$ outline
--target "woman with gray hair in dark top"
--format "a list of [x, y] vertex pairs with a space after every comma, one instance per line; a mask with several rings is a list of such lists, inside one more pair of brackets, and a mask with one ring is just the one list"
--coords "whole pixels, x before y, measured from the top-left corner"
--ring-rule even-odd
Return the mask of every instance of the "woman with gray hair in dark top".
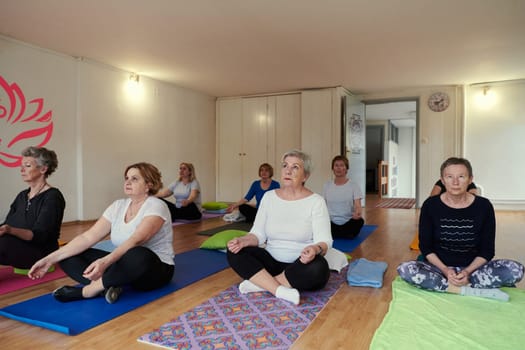
[[20, 170], [22, 179], [29, 187], [18, 194], [11, 205], [5, 221], [0, 225], [0, 265], [7, 265], [22, 269], [29, 269], [35, 262], [58, 248], [58, 243], [65, 205], [64, 197], [60, 191], [48, 183], [47, 178], [56, 170], [58, 163], [56, 153], [43, 147], [35, 147], [31, 146], [23, 150]]
[[489, 298], [505, 301], [509, 299], [509, 295], [499, 289], [501, 287], [512, 287], [524, 277], [524, 266], [519, 262], [508, 259], [495, 259], [495, 245], [496, 225], [494, 208], [488, 199], [470, 193], [467, 189], [473, 178], [472, 166], [468, 160], [463, 158], [451, 157], [441, 165], [441, 179], [447, 190], [439, 195], [429, 197], [423, 204], [420, 214], [419, 225], [419, 246], [422, 256], [422, 261], [409, 261], [400, 264], [397, 269], [400, 277], [410, 284], [420, 288], [434, 291]]

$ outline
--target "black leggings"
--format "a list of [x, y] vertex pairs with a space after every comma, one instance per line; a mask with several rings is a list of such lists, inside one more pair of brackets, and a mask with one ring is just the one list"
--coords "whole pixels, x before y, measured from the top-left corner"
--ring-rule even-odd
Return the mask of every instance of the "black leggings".
[[338, 225], [332, 222], [331, 223], [331, 230], [333, 238], [339, 238], [354, 239], [359, 233], [364, 224], [364, 218], [355, 219], [351, 218], [349, 221], [342, 225]]
[[161, 198], [168, 206], [171, 216], [172, 223], [176, 220], [198, 220], [202, 218], [202, 214], [198, 207], [193, 202], [184, 207], [177, 208], [174, 203]]
[[[148, 248], [141, 246], [137, 246], [130, 249], [117, 261], [106, 269], [102, 277], [103, 287], [130, 285], [135, 289], [145, 291], [156, 289], [165, 285], [171, 281], [174, 271], [174, 265], [170, 265], [162, 262], [156, 254]], [[68, 276], [80, 283], [86, 285], [92, 282], [82, 276], [83, 272], [92, 262], [109, 254], [109, 252], [91, 248], [77, 255], [66, 259], [60, 262], [60, 266]]]
[[246, 220], [244, 221], [249, 222], [253, 222], [257, 213], [257, 208], [247, 204], [242, 204], [239, 208], [240, 213], [245, 216]]
[[40, 246], [11, 235], [6, 233], [5, 235], [0, 236], [0, 265], [5, 265], [12, 266], [16, 268], [27, 269], [31, 268], [34, 263], [58, 248], [58, 242], [54, 242], [54, 244], [50, 244], [46, 249], [40, 245]]
[[244, 279], [249, 279], [258, 272], [264, 269], [273, 276], [277, 276], [284, 271], [285, 276], [292, 287], [302, 291], [310, 291], [322, 289], [328, 281], [330, 276], [330, 272], [328, 264], [324, 257], [317, 255], [314, 260], [307, 264], [303, 264], [298, 259], [291, 263], [286, 263], [280, 262], [273, 258], [265, 249], [258, 247], [246, 247], [236, 254], [227, 251], [227, 258], [231, 268]]

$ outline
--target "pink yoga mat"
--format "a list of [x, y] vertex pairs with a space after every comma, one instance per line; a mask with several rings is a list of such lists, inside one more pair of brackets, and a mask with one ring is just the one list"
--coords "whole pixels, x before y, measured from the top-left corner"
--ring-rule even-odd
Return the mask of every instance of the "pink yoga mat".
[[55, 272], [47, 273], [42, 279], [32, 280], [26, 275], [15, 274], [12, 267], [0, 267], [0, 295], [6, 294], [11, 292], [53, 280], [64, 277], [65, 273], [61, 270], [59, 266], [56, 266]]

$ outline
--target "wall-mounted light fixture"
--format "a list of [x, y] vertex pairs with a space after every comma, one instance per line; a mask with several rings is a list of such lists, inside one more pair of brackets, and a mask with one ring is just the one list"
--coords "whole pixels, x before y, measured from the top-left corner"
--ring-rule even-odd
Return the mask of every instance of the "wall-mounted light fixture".
[[490, 89], [490, 87], [488, 86], [484, 86], [483, 89], [483, 94], [485, 97], [488, 93]]
[[139, 75], [135, 73], [131, 73], [129, 77], [129, 80], [135, 83], [139, 83], [140, 76]]

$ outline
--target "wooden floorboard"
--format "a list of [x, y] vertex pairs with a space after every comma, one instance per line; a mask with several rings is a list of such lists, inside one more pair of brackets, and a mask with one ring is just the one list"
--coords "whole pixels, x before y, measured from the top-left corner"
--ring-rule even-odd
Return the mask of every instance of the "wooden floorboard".
[[[351, 254], [353, 258], [365, 257], [370, 260], [386, 261], [389, 266], [385, 275], [383, 289], [343, 286], [314, 321], [294, 344], [292, 349], [368, 349], [372, 337], [387, 311], [391, 298], [391, 283], [396, 275], [396, 267], [400, 262], [416, 258], [417, 252], [409, 250], [409, 245], [417, 228], [418, 209], [393, 209], [375, 208], [376, 196], [367, 196], [367, 204], [364, 210], [366, 223], [378, 225], [378, 229]], [[3, 349], [154, 349], [155, 347], [137, 342], [137, 338], [207, 300], [207, 299], [241, 280], [230, 268], [223, 271], [76, 336], [70, 336], [0, 317], [0, 342]], [[525, 261], [525, 241], [523, 237], [523, 228], [525, 221], [525, 211], [497, 211], [497, 256]], [[174, 247], [177, 254], [198, 247], [207, 237], [196, 233], [225, 223], [220, 217], [197, 223], [174, 226]], [[64, 278], [0, 296], [0, 308], [52, 291], [62, 285], [74, 282], [68, 278]], [[93, 223], [91, 222], [64, 223], [62, 239], [69, 240]], [[517, 287], [525, 288], [522, 281]]]

